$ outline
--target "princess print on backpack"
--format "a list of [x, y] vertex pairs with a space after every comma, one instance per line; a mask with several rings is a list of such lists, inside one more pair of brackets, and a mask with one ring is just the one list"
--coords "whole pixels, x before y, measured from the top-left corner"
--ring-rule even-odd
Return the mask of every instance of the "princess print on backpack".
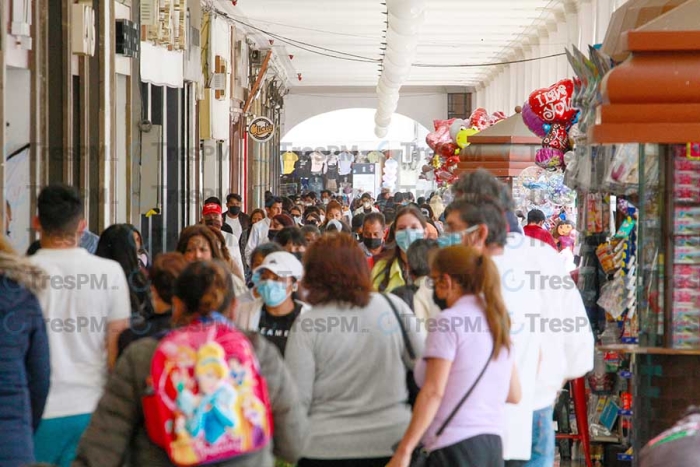
[[200, 394], [196, 395], [188, 388], [192, 386], [183, 382], [188, 380], [186, 374], [182, 380], [175, 381], [178, 394], [176, 401], [178, 407], [187, 419], [186, 427], [190, 435], [194, 438], [202, 432], [208, 444], [215, 444], [225, 432], [227, 428], [234, 429], [238, 424], [237, 417], [234, 409], [237, 396], [236, 390], [228, 384], [228, 366], [224, 358], [224, 349], [214, 341], [204, 345], [199, 349], [195, 369], [195, 378]]
[[160, 341], [152, 362], [150, 385], [151, 389], [143, 402], [147, 431], [152, 441], [166, 450], [172, 462], [183, 467], [222, 461], [259, 450], [268, 444], [272, 437], [272, 418], [266, 384], [259, 372], [259, 366], [251, 344], [244, 335], [222, 317], [206, 322], [196, 322], [186, 327], [172, 331]]

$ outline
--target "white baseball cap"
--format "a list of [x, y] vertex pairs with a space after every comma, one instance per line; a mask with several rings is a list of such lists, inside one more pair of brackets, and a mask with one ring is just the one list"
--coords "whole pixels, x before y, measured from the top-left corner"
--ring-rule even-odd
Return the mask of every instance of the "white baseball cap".
[[265, 257], [263, 263], [254, 270], [253, 273], [257, 273], [263, 270], [268, 270], [280, 277], [293, 277], [298, 281], [302, 279], [304, 271], [301, 263], [293, 254], [286, 252], [274, 252]]

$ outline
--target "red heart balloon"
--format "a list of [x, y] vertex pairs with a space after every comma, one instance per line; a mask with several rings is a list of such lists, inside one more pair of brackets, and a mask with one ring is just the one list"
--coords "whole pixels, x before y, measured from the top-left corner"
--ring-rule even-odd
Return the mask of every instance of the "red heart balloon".
[[543, 146], [561, 150], [561, 151], [565, 151], [568, 147], [568, 135], [564, 126], [558, 123], [552, 124], [552, 125], [552, 126], [550, 131], [543, 140]]
[[478, 108], [470, 115], [469, 122], [469, 126], [477, 129], [481, 131], [487, 128], [490, 124], [490, 118], [487, 112], [484, 108]]
[[564, 79], [549, 87], [550, 88], [539, 89], [530, 94], [528, 101], [533, 112], [544, 121], [552, 123], [556, 122], [566, 124], [572, 121], [576, 117], [577, 109], [571, 107], [571, 100], [574, 89], [574, 81], [571, 79]]
[[439, 144], [436, 150], [438, 154], [446, 158], [454, 156], [455, 152], [458, 148], [456, 144], [450, 141], [450, 142]]

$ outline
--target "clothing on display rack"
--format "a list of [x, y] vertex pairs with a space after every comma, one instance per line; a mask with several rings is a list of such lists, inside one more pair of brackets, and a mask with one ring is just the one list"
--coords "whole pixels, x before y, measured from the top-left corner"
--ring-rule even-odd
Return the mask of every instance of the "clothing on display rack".
[[295, 164], [294, 174], [297, 179], [301, 179], [310, 177], [311, 173], [311, 167], [312, 163], [311, 158], [308, 154], [301, 154]]
[[326, 189], [334, 192], [338, 192], [338, 180], [339, 176], [338, 157], [335, 155], [331, 155], [328, 159], [326, 169], [326, 174], [325, 185]]
[[310, 154], [311, 158], [311, 174], [321, 174], [325, 173], [326, 163], [326, 155], [319, 152], [314, 152]]
[[367, 156], [367, 161], [370, 163], [379, 163], [385, 157], [384, 154], [378, 151], [371, 151]]
[[290, 174], [295, 171], [295, 164], [299, 159], [298, 155], [294, 152], [288, 151], [283, 154], [282, 157], [283, 169], [282, 174], [286, 175]]
[[355, 157], [354, 155], [348, 152], [341, 152], [338, 158], [339, 164], [338, 162], [339, 168], [339, 175], [343, 176], [344, 175], [351, 174], [352, 170], [352, 164], [354, 163]]
[[308, 191], [312, 191], [314, 192], [319, 193], [324, 190], [324, 188], [323, 177], [318, 175], [314, 175], [308, 179]]

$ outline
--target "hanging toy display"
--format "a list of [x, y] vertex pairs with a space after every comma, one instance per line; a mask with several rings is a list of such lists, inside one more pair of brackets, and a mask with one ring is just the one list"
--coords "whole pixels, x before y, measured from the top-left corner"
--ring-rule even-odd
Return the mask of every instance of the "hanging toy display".
[[456, 180], [457, 176], [454, 172], [460, 160], [459, 156], [462, 150], [470, 145], [469, 138], [492, 125], [497, 123], [506, 118], [504, 112], [495, 112], [491, 117], [484, 108], [478, 108], [466, 119], [434, 120], [434, 131], [427, 135], [426, 140], [429, 147], [434, 151], [434, 155], [429, 158], [423, 168], [421, 178], [428, 180], [436, 180], [439, 187], [445, 187], [451, 185]]
[[566, 219], [560, 219], [553, 230], [552, 234], [559, 251], [561, 251], [567, 248], [573, 250], [575, 242], [575, 227], [573, 221]]
[[513, 183], [513, 192], [519, 195], [513, 198], [516, 204], [516, 209], [526, 213], [533, 209], [539, 209], [548, 217], [567, 209], [574, 208], [576, 193], [563, 184], [564, 178], [563, 172], [557, 171], [550, 171], [538, 166], [532, 166], [523, 170]]
[[450, 126], [450, 136], [454, 142], [458, 147], [455, 154], [460, 154], [461, 150], [467, 147], [471, 144], [468, 139], [476, 134], [480, 131], [475, 128], [468, 125], [468, 123], [461, 119], [455, 119], [453, 123]]
[[564, 154], [571, 148], [571, 144], [568, 132], [578, 120], [579, 114], [578, 110], [572, 106], [572, 98], [576, 81], [572, 79], [564, 79], [547, 88], [539, 89], [530, 94], [529, 98], [523, 107], [522, 116], [524, 123], [534, 134], [543, 139], [543, 147], [537, 152], [535, 161], [538, 166], [548, 170], [557, 170], [565, 167]]

